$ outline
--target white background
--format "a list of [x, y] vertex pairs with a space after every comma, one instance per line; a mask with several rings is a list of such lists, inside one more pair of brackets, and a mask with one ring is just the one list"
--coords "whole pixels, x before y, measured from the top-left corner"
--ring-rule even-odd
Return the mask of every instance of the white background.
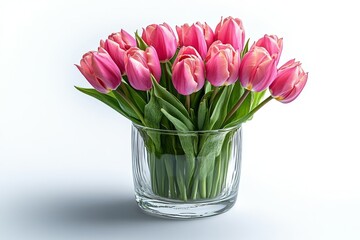
[[[21, 239], [88, 239], [268, 239], [360, 239], [360, 211], [359, 96], [359, 17], [355, 1], [307, 1], [273, 0], [251, 1], [228, 0], [134, 1], [111, 0], [93, 1], [0, 0], [0, 240]], [[73, 64], [78, 63], [83, 53], [96, 49], [100, 39], [121, 28], [133, 32], [149, 24], [167, 22], [173, 26], [196, 21], [207, 21], [214, 29], [222, 15], [242, 18], [247, 34], [253, 41], [267, 33], [284, 37], [282, 63], [294, 57], [303, 63], [303, 68], [309, 72], [309, 82], [297, 101], [287, 105], [272, 101], [244, 126], [244, 144], [241, 182], [237, 204], [228, 212], [215, 217], [189, 221], [170, 221], [147, 216], [138, 210], [134, 200], [131, 169], [130, 122], [103, 104], [75, 90], [73, 86], [89, 86]]]

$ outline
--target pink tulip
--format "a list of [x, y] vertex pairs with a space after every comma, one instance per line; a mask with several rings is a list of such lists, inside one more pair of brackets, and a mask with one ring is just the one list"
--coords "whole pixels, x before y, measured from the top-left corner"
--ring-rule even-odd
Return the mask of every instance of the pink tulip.
[[276, 63], [278, 63], [280, 58], [283, 46], [283, 40], [281, 37], [280, 39], [275, 35], [267, 35], [266, 33], [266, 35], [258, 40], [253, 46], [253, 47], [256, 46], [265, 48], [269, 53], [271, 57], [275, 57], [276, 59]]
[[195, 24], [201, 25], [203, 29], [204, 33], [205, 40], [207, 44], [208, 49], [215, 40], [214, 35], [214, 33], [210, 26], [206, 23], [202, 24], [199, 22], [198, 22]]
[[189, 95], [200, 90], [204, 86], [205, 78], [205, 70], [204, 63], [196, 49], [190, 46], [186, 46], [181, 48], [177, 57], [174, 62], [172, 69], [172, 78], [173, 84], [175, 88], [180, 94], [185, 95]]
[[84, 54], [80, 62], [80, 65], [75, 65], [93, 87], [98, 91], [102, 93], [107, 93], [115, 89], [120, 85], [121, 81], [121, 73], [119, 69], [108, 53], [106, 51], [102, 52], [96, 52], [95, 51]]
[[187, 24], [185, 24], [180, 27], [177, 26], [176, 29], [177, 32], [179, 37], [179, 45], [180, 47], [185, 46], [191, 46], [195, 48], [199, 53], [204, 60], [205, 57], [209, 46], [210, 46], [213, 41], [214, 37], [214, 35], [211, 29], [206, 23], [203, 25], [199, 22], [190, 26]]
[[236, 50], [242, 50], [244, 46], [245, 38], [245, 33], [243, 25], [241, 20], [237, 18], [229, 17], [225, 18], [224, 20], [222, 17], [220, 22], [217, 26], [215, 30], [215, 39], [220, 41], [225, 44], [231, 44], [234, 48]]
[[234, 49], [230, 44], [224, 44], [219, 41], [215, 41], [210, 47], [205, 60], [206, 64], [206, 75], [207, 79], [212, 85], [216, 86], [229, 85], [233, 83], [238, 79], [238, 75], [240, 63], [240, 57], [239, 52]]
[[248, 53], [246, 53], [240, 65], [239, 74], [239, 78], [241, 83], [244, 88], [258, 92], [265, 90], [273, 81], [276, 76], [277, 71], [276, 66], [276, 59], [272, 58], [265, 48], [261, 47], [254, 46]]
[[166, 61], [172, 58], [174, 55], [176, 51], [177, 47], [177, 41], [174, 33], [170, 26], [166, 23], [162, 23], [164, 24], [155, 25], [157, 24], [152, 24], [146, 27], [146, 29], [143, 29], [142, 38], [148, 45], [153, 46], [156, 50], [160, 61]]
[[136, 42], [134, 38], [128, 33], [124, 30], [119, 31], [121, 32], [111, 34], [105, 41], [101, 40], [100, 43], [100, 47], [106, 50], [120, 69], [120, 70], [124, 75], [125, 71], [125, 66], [124, 61], [125, 51], [132, 47], [136, 47]]
[[308, 73], [305, 73], [301, 66], [301, 62], [297, 62], [296, 63], [294, 59], [289, 61], [279, 68], [277, 76], [273, 82], [269, 87], [270, 92], [273, 97], [277, 100], [283, 103], [288, 103], [296, 99], [303, 89], [307, 81], [308, 77]]
[[149, 47], [144, 51], [136, 47], [132, 47], [127, 51], [124, 59], [125, 63], [125, 70], [129, 81], [132, 87], [138, 90], [146, 91], [152, 88], [151, 74], [156, 80], [159, 81], [161, 76], [161, 69], [159, 60], [156, 51], [153, 47]]

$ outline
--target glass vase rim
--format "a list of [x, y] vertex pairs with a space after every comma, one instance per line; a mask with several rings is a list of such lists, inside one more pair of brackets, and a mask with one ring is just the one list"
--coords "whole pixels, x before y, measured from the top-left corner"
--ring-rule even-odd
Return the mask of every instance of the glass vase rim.
[[153, 128], [146, 126], [145, 126], [132, 122], [133, 127], [147, 131], [151, 131], [160, 133], [169, 134], [204, 134], [206, 133], [211, 134], [229, 132], [235, 130], [241, 129], [242, 128], [242, 124], [241, 123], [231, 127], [218, 129], [204, 130], [193, 130], [185, 131], [175, 130], [161, 129], [157, 128]]

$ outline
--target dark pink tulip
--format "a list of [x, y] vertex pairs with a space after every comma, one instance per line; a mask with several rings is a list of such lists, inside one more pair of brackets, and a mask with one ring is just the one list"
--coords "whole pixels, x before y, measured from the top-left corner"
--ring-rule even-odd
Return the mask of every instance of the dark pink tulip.
[[152, 24], [146, 27], [146, 29], [143, 29], [142, 38], [145, 42], [147, 44], [154, 47], [158, 55], [160, 61], [166, 61], [172, 58], [174, 55], [176, 51], [177, 47], [177, 41], [174, 33], [170, 26], [166, 23], [162, 23], [164, 24], [155, 25], [157, 24]]
[[210, 47], [207, 54], [205, 61], [206, 71], [206, 77], [209, 82], [214, 86], [229, 85], [233, 83], [238, 79], [238, 75], [240, 63], [240, 57], [239, 52], [234, 49], [230, 44], [224, 44], [219, 41], [215, 41]]
[[125, 68], [126, 74], [131, 85], [134, 89], [145, 91], [151, 89], [152, 87], [151, 75], [153, 75], [156, 80], [159, 81], [161, 76], [161, 69], [159, 60], [155, 49], [150, 46], [144, 51], [136, 47], [131, 48], [127, 51], [124, 59], [125, 61]]
[[205, 70], [204, 63], [201, 57], [194, 47], [189, 46], [181, 48], [172, 68], [172, 78], [173, 84], [175, 88], [180, 94], [185, 95], [189, 95], [200, 90], [204, 86], [205, 78]]
[[120, 85], [121, 81], [121, 73], [119, 69], [108, 53], [104, 52], [98, 52], [92, 51], [83, 55], [79, 65], [76, 66], [92, 86], [98, 91], [102, 93], [107, 93], [115, 89]]
[[270, 92], [273, 97], [277, 100], [283, 103], [288, 103], [296, 99], [303, 89], [307, 81], [308, 77], [308, 73], [305, 73], [301, 66], [301, 62], [297, 62], [296, 63], [294, 59], [289, 61], [279, 68], [277, 76], [273, 82], [269, 87]]
[[100, 47], [106, 50], [120, 69], [120, 71], [124, 74], [125, 70], [125, 66], [124, 61], [125, 51], [132, 47], [136, 47], [136, 42], [134, 38], [128, 33], [124, 30], [119, 31], [121, 32], [111, 34], [105, 41], [101, 40], [100, 43]]
[[179, 45], [180, 47], [185, 46], [191, 46], [195, 48], [199, 53], [204, 60], [205, 57], [209, 46], [210, 46], [213, 41], [214, 37], [212, 36], [214, 35], [210, 27], [206, 24], [202, 25], [201, 23], [197, 22], [197, 23], [190, 26], [187, 24], [185, 24], [180, 27], [177, 26], [176, 29], [179, 39]]
[[234, 48], [236, 50], [242, 50], [244, 46], [245, 38], [245, 33], [243, 25], [241, 20], [240, 19], [231, 17], [228, 17], [224, 19], [222, 17], [220, 22], [217, 26], [215, 30], [215, 40], [220, 40], [222, 43], [227, 44], [231, 44]]
[[248, 53], [247, 52], [241, 62], [239, 72], [239, 78], [242, 85], [246, 89], [258, 92], [265, 90], [273, 81], [276, 76], [277, 71], [276, 66], [276, 59], [272, 58], [265, 48], [261, 47], [254, 46]]
[[258, 40], [253, 46], [256, 46], [265, 48], [269, 53], [271, 57], [275, 57], [276, 59], [276, 63], [278, 63], [280, 58], [283, 47], [283, 40], [281, 37], [280, 39], [275, 35], [267, 35], [266, 33], [266, 35]]

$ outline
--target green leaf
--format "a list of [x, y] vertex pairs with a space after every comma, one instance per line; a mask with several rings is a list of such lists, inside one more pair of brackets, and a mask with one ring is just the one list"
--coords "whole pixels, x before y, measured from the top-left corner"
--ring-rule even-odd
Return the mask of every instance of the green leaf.
[[125, 111], [124, 110], [119, 104], [116, 98], [112, 96], [111, 92], [108, 94], [101, 93], [97, 91], [94, 89], [83, 88], [75, 86], [75, 88], [81, 92], [97, 99], [104, 103], [115, 110], [121, 114], [125, 117], [134, 122], [138, 124], [140, 124], [140, 121], [136, 118], [135, 118], [131, 115], [127, 114], [129, 113]]
[[243, 94], [245, 90], [241, 85], [239, 80], [233, 84], [233, 89], [230, 95], [229, 104], [229, 108], [227, 109], [232, 109], [238, 101]]
[[191, 108], [192, 108], [195, 110], [193, 111], [197, 111], [198, 108], [201, 100], [205, 93], [204, 90], [204, 88], [201, 89], [195, 93], [190, 95], [191, 99]]
[[205, 98], [200, 102], [198, 110], [198, 118], [197, 116], [198, 128], [200, 130], [202, 130], [205, 124], [206, 116], [208, 111], [207, 106], [207, 99]]
[[191, 131], [195, 129], [195, 128], [191, 120], [190, 121], [190, 116], [188, 117], [184, 115], [175, 107], [168, 102], [161, 98], [157, 98], [157, 100], [160, 106], [164, 109], [170, 114], [174, 116], [175, 118], [179, 119], [182, 123], [186, 125], [187, 129]]
[[136, 31], [135, 34], [137, 46], [139, 48], [142, 50], [145, 50], [148, 46], [144, 41], [138, 34], [138, 31]]
[[250, 112], [252, 103], [254, 98], [254, 93], [252, 92], [250, 92], [243, 102], [240, 107], [234, 114], [230, 119], [229, 122], [239, 119], [243, 117]]
[[224, 90], [221, 92], [219, 91], [220, 96], [215, 105], [214, 109], [211, 114], [209, 128], [212, 129], [216, 129], [220, 128], [224, 121], [226, 117], [228, 110], [228, 104], [230, 96], [230, 94], [232, 90], [232, 85], [231, 85], [223, 87]]
[[248, 47], [250, 38], [249, 38], [246, 43], [240, 55], [241, 59], [245, 56], [244, 55], [248, 52]]
[[[160, 129], [160, 123], [163, 115], [160, 109], [160, 107], [152, 90], [150, 92], [150, 99], [149, 103], [145, 105], [144, 110], [144, 117], [145, 125], [148, 127], [156, 129]], [[161, 149], [161, 143], [160, 134], [158, 133], [149, 131], [148, 134], [154, 143], [156, 149]]]
[[142, 125], [140, 120], [136, 113], [126, 100], [117, 92], [115, 91], [108, 92], [110, 93], [108, 94], [112, 96], [118, 101], [118, 103], [123, 111], [127, 113], [127, 114], [133, 118], [137, 119], [140, 124]]
[[175, 117], [173, 116], [169, 113], [163, 108], [161, 108], [161, 111], [169, 120], [175, 127], [178, 131], [182, 131], [184, 132], [189, 131], [189, 130], [186, 125], [187, 124], [185, 124], [181, 121]]
[[252, 105], [251, 106], [251, 110], [255, 108], [255, 107], [259, 105], [259, 104], [263, 98], [267, 90], [265, 89], [264, 91], [260, 92], [254, 92], [254, 96]]
[[190, 119], [189, 113], [187, 111], [182, 103], [173, 95], [164, 88], [161, 86], [153, 79], [153, 85], [154, 93], [160, 106], [164, 109], [171, 115], [178, 119], [179, 120], [184, 124], [185, 124], [188, 130], [195, 130], [194, 125]]
[[181, 113], [187, 117], [189, 117], [189, 115], [185, 107], [174, 95], [169, 92], [164, 88], [152, 77], [153, 86], [154, 88], [154, 92], [157, 97], [162, 99], [168, 102], [180, 111]]
[[220, 154], [224, 140], [226, 136], [226, 133], [218, 133], [214, 134], [206, 134], [202, 135], [201, 140], [201, 146], [202, 146], [199, 153], [197, 157], [197, 162], [198, 168], [196, 173], [199, 179], [204, 179], [212, 169], [213, 169], [216, 157]]
[[[190, 182], [191, 177], [194, 173], [195, 169], [195, 143], [197, 143], [197, 135], [188, 133], [183, 134], [179, 133], [178, 135], [180, 140], [180, 142], [186, 157], [186, 174], [185, 172], [186, 178], [185, 177], [186, 183], [187, 187], [188, 186]], [[189, 131], [189, 130], [184, 123], [175, 117], [173, 116], [164, 109], [162, 107], [161, 111], [166, 117], [175, 127], [178, 131], [182, 131], [184, 132]]]
[[212, 89], [212, 84], [211, 86], [210, 82], [206, 81], [205, 84], [204, 88], [205, 92], [205, 94], [211, 91]]
[[127, 96], [132, 99], [138, 108], [143, 114], [144, 112], [144, 108], [146, 104], [146, 103], [143, 97], [133, 88], [126, 82], [123, 79], [122, 84], [122, 85], [126, 87], [127, 91], [128, 91], [130, 96]]

